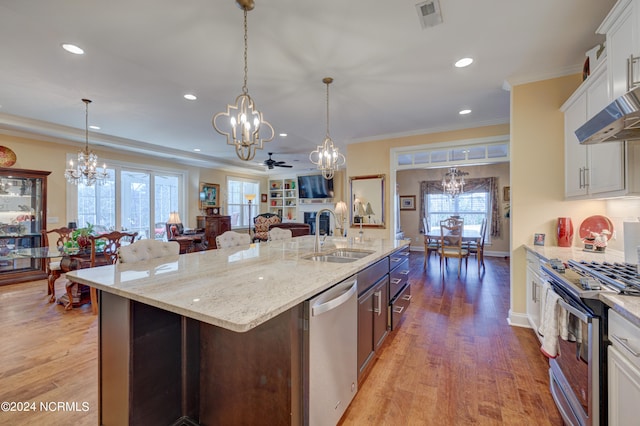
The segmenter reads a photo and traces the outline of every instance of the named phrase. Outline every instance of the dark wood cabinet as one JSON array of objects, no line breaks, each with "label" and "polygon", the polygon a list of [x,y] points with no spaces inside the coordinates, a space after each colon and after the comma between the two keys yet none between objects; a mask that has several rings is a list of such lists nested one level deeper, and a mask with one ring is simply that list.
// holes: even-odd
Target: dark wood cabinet
[{"label": "dark wood cabinet", "polygon": [[197,228],[204,229],[206,245],[207,245],[207,249],[216,249],[216,236],[217,236],[227,231],[231,230],[231,220],[230,216],[214,215],[208,216],[197,216]]}]

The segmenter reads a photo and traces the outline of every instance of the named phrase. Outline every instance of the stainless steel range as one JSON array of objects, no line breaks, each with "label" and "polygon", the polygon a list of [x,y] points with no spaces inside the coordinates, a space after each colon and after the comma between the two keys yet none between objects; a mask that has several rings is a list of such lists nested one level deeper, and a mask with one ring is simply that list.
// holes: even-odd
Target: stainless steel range
[{"label": "stainless steel range", "polygon": [[568,321],[572,332],[568,340],[558,339],[560,356],[550,359],[550,383],[552,395],[567,425],[607,425],[607,347],[609,343],[607,333],[607,311],[605,305],[599,299],[599,295],[604,293],[640,296],[640,278],[636,271],[636,265],[617,263],[582,262],[570,260],[566,265],[557,260],[541,265],[552,290],[560,296],[559,304],[568,312],[569,317]]}]

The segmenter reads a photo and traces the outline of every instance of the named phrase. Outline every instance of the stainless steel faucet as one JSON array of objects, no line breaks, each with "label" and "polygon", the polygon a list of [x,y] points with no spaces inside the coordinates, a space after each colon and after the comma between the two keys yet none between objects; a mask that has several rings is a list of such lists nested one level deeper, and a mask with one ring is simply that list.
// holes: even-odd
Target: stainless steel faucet
[{"label": "stainless steel faucet", "polygon": [[321,213],[326,211],[332,214],[337,224],[337,220],[338,221],[337,217],[335,213],[332,209],[326,208],[324,208],[319,210],[316,214],[315,223],[315,231],[314,252],[318,254],[321,250],[320,240],[319,235],[319,221]]}]

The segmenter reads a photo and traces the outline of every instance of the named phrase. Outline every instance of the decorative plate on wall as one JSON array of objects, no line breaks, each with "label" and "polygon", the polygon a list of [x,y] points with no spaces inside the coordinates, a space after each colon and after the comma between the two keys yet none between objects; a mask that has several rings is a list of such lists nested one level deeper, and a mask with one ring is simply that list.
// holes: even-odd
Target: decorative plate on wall
[{"label": "decorative plate on wall", "polygon": [[606,234],[608,241],[612,236],[614,229],[613,225],[609,218],[605,216],[599,215],[595,215],[587,218],[581,223],[579,231],[579,235],[581,239],[589,238],[593,238],[591,233],[601,234],[603,230],[608,230],[610,234]]},{"label": "decorative plate on wall", "polygon": [[9,167],[13,166],[16,162],[17,158],[16,159],[16,154],[9,148],[4,146],[0,146],[0,167]]}]

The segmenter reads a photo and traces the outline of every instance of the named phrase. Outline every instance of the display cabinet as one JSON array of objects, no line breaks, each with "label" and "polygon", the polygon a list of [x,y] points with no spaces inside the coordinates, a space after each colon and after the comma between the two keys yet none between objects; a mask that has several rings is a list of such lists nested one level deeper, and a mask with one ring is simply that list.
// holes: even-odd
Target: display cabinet
[{"label": "display cabinet", "polygon": [[207,249],[217,249],[216,240],[216,236],[220,235],[227,231],[231,230],[231,216],[215,215],[208,215],[206,216],[197,216],[197,229],[204,229],[205,240]]},{"label": "display cabinet", "polygon": [[269,180],[269,200],[268,198],[269,207],[268,212],[279,215],[282,219],[283,222],[293,222],[297,221],[297,206],[298,202],[297,183],[297,178],[289,178],[287,179],[275,179]]},{"label": "display cabinet", "polygon": [[46,246],[43,237],[43,233],[46,229],[46,210],[47,176],[52,172],[18,169],[0,168],[0,285],[42,279],[46,278],[46,260],[16,256],[13,250]]}]

